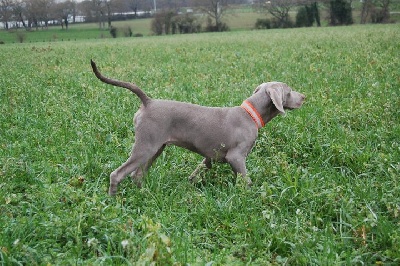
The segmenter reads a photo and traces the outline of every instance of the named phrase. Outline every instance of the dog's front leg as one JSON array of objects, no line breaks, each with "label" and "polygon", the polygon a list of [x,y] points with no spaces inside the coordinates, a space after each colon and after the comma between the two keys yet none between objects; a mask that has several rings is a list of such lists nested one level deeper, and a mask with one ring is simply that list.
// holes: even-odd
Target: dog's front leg
[{"label": "dog's front leg", "polygon": [[251,187],[252,183],[251,179],[247,176],[247,172],[245,163],[246,157],[245,157],[240,154],[233,152],[228,152],[227,156],[226,157],[227,162],[230,164],[236,176],[240,175],[246,183],[247,187]]}]

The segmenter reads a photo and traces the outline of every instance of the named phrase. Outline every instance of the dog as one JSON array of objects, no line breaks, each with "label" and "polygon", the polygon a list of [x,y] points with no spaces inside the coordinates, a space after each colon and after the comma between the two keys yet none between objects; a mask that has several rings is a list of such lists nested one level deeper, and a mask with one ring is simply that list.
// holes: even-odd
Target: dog
[{"label": "dog", "polygon": [[205,158],[202,163],[188,179],[194,181],[200,166],[206,166],[209,170],[213,161],[229,163],[235,175],[240,174],[249,187],[252,183],[251,179],[246,175],[246,158],[253,146],[258,135],[258,130],[279,114],[284,114],[286,109],[296,109],[301,107],[305,99],[305,95],[292,90],[287,84],[279,82],[271,82],[263,83],[256,88],[252,95],[239,106],[233,107],[207,107],[183,102],[168,100],[152,99],[134,83],[120,81],[103,76],[99,71],[94,61],[91,60],[92,69],[96,77],[104,83],[128,89],[139,97],[141,105],[134,117],[135,131],[135,140],[130,157],[119,167],[110,174],[110,180],[109,195],[116,195],[118,185],[129,173],[134,181],[140,188],[143,176],[154,161],[162,152],[166,145],[172,144],[200,154]]}]

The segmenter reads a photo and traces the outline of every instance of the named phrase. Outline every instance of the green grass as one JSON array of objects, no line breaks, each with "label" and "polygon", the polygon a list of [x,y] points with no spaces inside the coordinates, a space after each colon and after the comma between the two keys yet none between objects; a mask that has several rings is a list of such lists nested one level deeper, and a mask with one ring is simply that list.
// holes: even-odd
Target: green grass
[{"label": "green grass", "polygon": [[[400,28],[396,25],[363,26],[257,31],[154,37],[84,40],[73,42],[40,43],[0,46],[0,264],[5,265],[98,265],[173,264],[212,265],[350,265],[373,264],[396,265],[400,263],[400,149],[399,78]],[[199,156],[176,147],[168,147],[152,167],[142,189],[138,189],[127,179],[122,183],[115,199],[107,196],[109,173],[127,159],[134,137],[132,118],[139,105],[137,97],[122,89],[104,85],[93,76],[89,62],[94,58],[102,72],[108,76],[135,82],[154,98],[172,99],[212,106],[238,106],[262,82],[273,80],[283,81],[308,96],[303,108],[276,118],[259,131],[259,137],[247,161],[247,167],[254,184],[249,191],[233,178],[229,166],[216,164],[212,170],[202,174],[205,184],[191,185],[186,179],[201,160]]]}]

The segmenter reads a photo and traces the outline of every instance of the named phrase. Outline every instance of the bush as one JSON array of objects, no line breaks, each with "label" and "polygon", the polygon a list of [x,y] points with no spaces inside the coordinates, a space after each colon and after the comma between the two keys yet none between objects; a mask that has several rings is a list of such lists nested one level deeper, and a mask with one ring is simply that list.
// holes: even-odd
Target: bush
[{"label": "bush", "polygon": [[293,28],[295,26],[293,22],[290,18],[285,19],[287,20],[282,20],[284,21],[274,18],[271,21],[272,28]]},{"label": "bush", "polygon": [[155,15],[153,20],[152,21],[151,25],[151,29],[155,35],[162,35],[163,33],[163,24],[162,17],[158,16],[160,15]]},{"label": "bush", "polygon": [[[162,11],[164,12],[157,13],[152,21],[151,28],[155,35],[182,33],[180,34],[189,33],[196,33],[201,31],[201,24],[194,15],[190,14],[181,15],[177,15],[171,11]],[[216,32],[229,31],[229,28],[227,24],[222,22],[217,24],[218,25],[213,25],[210,16],[207,20],[207,25],[204,31],[211,32]]]},{"label": "bush", "polygon": [[207,20],[207,25],[205,29],[206,32],[219,32],[228,31],[230,30],[228,25],[226,23],[220,22],[219,24],[215,25],[212,24],[212,21],[210,17]]},{"label": "bush", "polygon": [[179,33],[181,34],[196,33],[201,31],[201,23],[199,23],[194,15],[190,14],[186,14],[182,15],[178,15],[173,17],[172,20],[172,34],[176,34]]},{"label": "bush", "polygon": [[110,31],[110,33],[113,38],[117,38],[118,36],[118,32],[122,33],[124,37],[132,37],[133,35],[133,34],[132,30],[130,26],[126,25],[126,26],[119,28],[111,26]]},{"label": "bush", "polygon": [[114,38],[118,37],[117,36],[117,28],[112,26],[111,25],[110,32],[111,36]]},{"label": "bush", "polygon": [[294,27],[294,26],[293,22],[289,19],[286,21],[281,21],[275,18],[271,20],[267,19],[257,19],[255,26],[256,29],[264,29],[283,28],[290,28]]},{"label": "bush", "polygon": [[317,3],[315,1],[315,3],[308,5],[307,5],[300,7],[296,16],[296,27],[309,27],[313,26],[314,22],[314,20],[317,24],[317,26],[321,26],[320,19],[319,11]]},{"label": "bush", "polygon": [[271,29],[271,21],[268,19],[257,19],[257,20],[255,24],[255,28],[258,29]]},{"label": "bush", "polygon": [[311,27],[313,23],[313,17],[311,16],[307,6],[303,6],[305,7],[300,7],[297,14],[296,15],[296,27]]},{"label": "bush", "polygon": [[131,27],[129,26],[124,26],[122,30],[125,37],[132,37],[133,33]]},{"label": "bush", "polygon": [[168,34],[173,34],[182,33],[180,34],[189,33],[196,33],[201,31],[201,24],[193,14],[176,15],[170,11],[167,11],[156,14],[152,22],[152,30],[154,34],[158,35],[162,35],[163,33]]},{"label": "bush", "polygon": [[163,33],[168,34],[170,34],[172,23],[172,18],[174,17],[175,13],[171,11],[163,11],[155,15],[153,20],[152,21],[151,28],[154,34],[158,35],[162,35]]},{"label": "bush", "polygon": [[25,32],[18,31],[16,34],[17,41],[20,43],[22,43],[26,40],[26,36]]}]

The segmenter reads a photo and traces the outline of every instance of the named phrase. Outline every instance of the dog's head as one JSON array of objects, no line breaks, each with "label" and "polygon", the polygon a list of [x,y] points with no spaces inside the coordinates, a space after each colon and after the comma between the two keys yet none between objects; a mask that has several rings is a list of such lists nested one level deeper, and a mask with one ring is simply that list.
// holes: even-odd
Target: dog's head
[{"label": "dog's head", "polygon": [[298,92],[292,90],[287,84],[280,82],[267,82],[260,85],[255,89],[254,93],[266,93],[271,99],[276,108],[283,114],[285,113],[285,109],[296,109],[301,107],[305,99],[305,95]]}]

